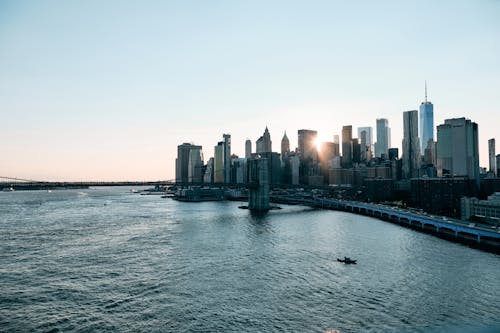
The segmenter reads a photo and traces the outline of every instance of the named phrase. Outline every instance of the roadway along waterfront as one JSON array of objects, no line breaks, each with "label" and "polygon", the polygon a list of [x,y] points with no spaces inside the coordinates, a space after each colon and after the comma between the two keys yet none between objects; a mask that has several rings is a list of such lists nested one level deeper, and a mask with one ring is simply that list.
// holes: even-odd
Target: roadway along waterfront
[{"label": "roadway along waterfront", "polygon": [[272,201],[277,203],[292,204],[300,204],[314,207],[338,210],[369,216],[435,235],[439,237],[465,244],[496,253],[500,253],[500,231],[497,226],[487,227],[481,227],[473,223],[445,217],[438,217],[426,214],[379,204],[374,204],[317,197],[304,197],[293,195],[272,196]]}]

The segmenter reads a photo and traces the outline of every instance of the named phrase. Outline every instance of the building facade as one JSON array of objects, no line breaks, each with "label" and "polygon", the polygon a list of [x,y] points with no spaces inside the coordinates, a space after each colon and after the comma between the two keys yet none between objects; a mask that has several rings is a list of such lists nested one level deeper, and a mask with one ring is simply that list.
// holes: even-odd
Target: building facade
[{"label": "building facade", "polygon": [[466,176],[476,181],[476,184],[479,185],[479,161],[478,138],[478,128],[477,124],[466,118],[454,118],[452,119],[446,119],[444,124],[437,126],[437,172],[439,177],[448,176],[456,177],[457,176]]},{"label": "building facade", "polygon": [[489,171],[493,173],[498,176],[497,172],[496,171],[497,168],[496,163],[495,141],[495,139],[494,138],[488,140],[489,163]]},{"label": "building facade", "polygon": [[386,157],[390,146],[390,129],[388,125],[388,119],[381,118],[376,120],[377,136],[377,141],[375,145],[375,157],[382,157],[383,153]]},{"label": "building facade", "polygon": [[403,133],[402,149],[403,171],[403,178],[407,179],[414,178],[419,176],[420,160],[421,160],[420,149],[420,143],[418,135],[418,111],[413,110],[403,112],[403,126],[404,124]]},{"label": "building facade", "polygon": [[434,119],[433,104],[427,100],[427,84],[425,87],[425,100],[421,104],[419,109],[420,113],[420,137],[421,142],[420,150],[423,154],[428,145],[429,140],[434,140]]},{"label": "building facade", "polygon": [[245,142],[245,158],[250,158],[252,153],[252,145],[251,140],[247,139]]},{"label": "building facade", "polygon": [[342,131],[342,161],[343,167],[347,168],[351,167],[353,162],[352,131],[352,126],[350,125],[346,125],[348,126],[343,126]]},{"label": "building facade", "polygon": [[256,142],[256,153],[263,153],[272,152],[272,143],[269,131],[268,130],[267,125],[264,132],[264,133]]},{"label": "building facade", "polygon": [[286,134],[286,130],[281,141],[281,157],[282,161],[284,161],[286,157],[290,152],[290,145],[289,140]]},{"label": "building facade", "polygon": [[298,131],[298,149],[299,159],[304,160],[311,159],[315,161],[317,160],[317,149],[316,147],[317,131],[303,129]]}]

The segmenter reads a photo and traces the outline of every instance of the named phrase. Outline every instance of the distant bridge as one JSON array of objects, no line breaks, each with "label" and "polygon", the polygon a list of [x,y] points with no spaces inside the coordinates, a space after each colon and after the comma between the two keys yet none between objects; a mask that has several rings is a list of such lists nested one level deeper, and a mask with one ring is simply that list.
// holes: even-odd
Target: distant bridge
[{"label": "distant bridge", "polygon": [[42,181],[12,177],[0,176],[0,190],[40,190],[51,189],[86,188],[90,187],[113,186],[171,186],[175,184],[175,181],[171,180],[149,181],[85,181],[75,182],[64,182]]}]

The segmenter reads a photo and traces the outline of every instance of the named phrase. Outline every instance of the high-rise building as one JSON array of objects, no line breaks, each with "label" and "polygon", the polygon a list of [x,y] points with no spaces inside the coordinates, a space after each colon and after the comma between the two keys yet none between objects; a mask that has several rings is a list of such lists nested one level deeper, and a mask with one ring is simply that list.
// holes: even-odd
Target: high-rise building
[{"label": "high-rise building", "polygon": [[496,173],[497,177],[500,177],[500,154],[496,155],[496,169],[497,167]]},{"label": "high-rise building", "polygon": [[231,170],[230,171],[231,163],[231,135],[229,134],[223,134],[224,142],[224,180],[225,184],[230,182]]},{"label": "high-rise building", "polygon": [[403,174],[404,179],[414,178],[419,176],[418,172],[419,172],[421,156],[420,151],[420,144],[418,136],[418,111],[413,110],[411,111],[407,111],[403,113],[403,120],[404,126],[403,131],[402,152]]},{"label": "high-rise building", "polygon": [[214,183],[224,183],[224,143],[225,142],[221,141],[214,147],[214,160],[213,165],[214,179]]},{"label": "high-rise building", "polygon": [[420,133],[421,153],[424,153],[428,145],[428,140],[434,140],[434,125],[433,104],[427,100],[427,84],[425,84],[425,100],[421,104],[419,109],[420,113]]},{"label": "high-rise building", "polygon": [[300,159],[304,160],[311,159],[316,162],[317,158],[317,146],[316,148],[317,131],[303,129],[298,131],[298,151]]},{"label": "high-rise building", "polygon": [[384,153],[387,157],[388,150],[390,146],[390,129],[388,125],[388,119],[381,118],[376,120],[377,136],[377,141],[375,144],[375,157],[381,157]]},{"label": "high-rise building", "polygon": [[361,149],[361,161],[368,161],[371,159],[373,152],[373,128],[371,127],[359,127],[358,130],[358,137],[360,141]]},{"label": "high-rise building", "polygon": [[203,179],[202,168],[203,170],[203,161],[202,146],[197,146],[193,145],[189,151],[188,172],[188,183],[201,183]]},{"label": "high-rise building", "polygon": [[269,131],[268,130],[267,125],[264,132],[264,134],[257,140],[256,145],[256,153],[259,153],[272,152],[272,144]]},{"label": "high-rise building", "polygon": [[496,157],[495,146],[495,139],[493,138],[488,140],[489,161],[489,171],[495,174],[496,174],[496,160],[495,155]]},{"label": "high-rise building", "polygon": [[290,151],[290,145],[289,140],[286,134],[286,130],[281,141],[281,158],[283,162],[286,157],[286,156]]},{"label": "high-rise building", "polygon": [[334,142],[333,148],[333,152],[334,156],[340,156],[340,144],[339,135],[334,135],[333,138],[333,144]]},{"label": "high-rise building", "polygon": [[437,161],[436,160],[436,142],[432,140],[429,140],[425,149],[424,150],[424,163],[427,165],[431,165],[436,166]]},{"label": "high-rise building", "polygon": [[342,131],[342,163],[344,167],[351,167],[352,165],[353,152],[352,148],[352,125],[346,125],[348,126],[343,126]]},{"label": "high-rise building", "polygon": [[478,128],[477,124],[466,118],[455,118],[451,119],[446,119],[444,124],[437,126],[437,172],[439,177],[446,176],[467,176],[471,179],[475,180],[477,185],[479,185],[479,161],[478,138]]},{"label": "high-rise building", "polygon": [[350,141],[352,141],[352,162],[358,164],[361,162],[361,146],[358,139],[356,138],[354,138]]},{"label": "high-rise building", "polygon": [[189,168],[190,154],[190,150],[195,147],[199,147],[201,150],[201,146],[195,146],[189,143],[184,143],[178,146],[178,151],[176,161],[176,183],[188,183],[189,179]]},{"label": "high-rise building", "polygon": [[245,158],[250,158],[252,153],[252,145],[251,140],[247,139],[245,143]]}]

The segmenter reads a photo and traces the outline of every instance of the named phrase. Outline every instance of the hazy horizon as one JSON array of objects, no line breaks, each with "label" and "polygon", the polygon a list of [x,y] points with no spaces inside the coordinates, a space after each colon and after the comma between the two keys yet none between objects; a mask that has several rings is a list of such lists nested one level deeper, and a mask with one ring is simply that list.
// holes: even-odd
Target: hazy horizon
[{"label": "hazy horizon", "polygon": [[0,175],[39,180],[162,180],[175,178],[176,146],[186,141],[202,145],[205,161],[213,155],[213,148],[226,132],[232,135],[232,153],[243,156],[245,139],[251,139],[253,148],[267,125],[270,131],[274,151],[280,151],[280,141],[286,129],[292,150],[297,146],[297,129],[316,129],[321,139],[331,141],[344,125],[352,125],[354,137],[358,127],[372,126],[376,142],[376,118],[388,118],[392,133],[392,146],[401,149],[403,111],[417,110],[424,99],[424,81],[427,80],[429,100],[434,104],[434,125],[440,125],[446,118],[465,117],[479,124],[480,166],[488,167],[487,139],[499,139],[500,43],[500,1],[411,1],[402,3],[395,1],[345,3],[336,1],[279,1],[147,2],[119,1],[100,2],[4,1],[0,2],[0,111],[3,127],[0,136]]}]

